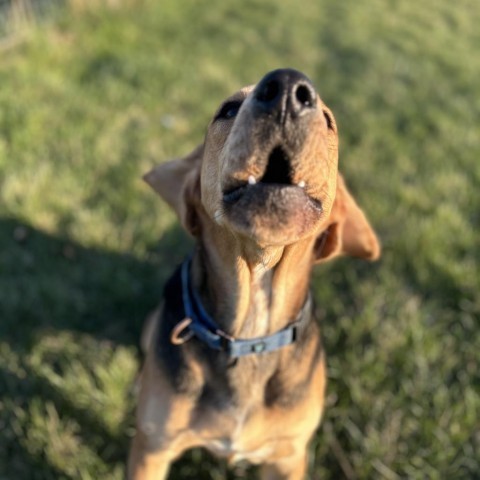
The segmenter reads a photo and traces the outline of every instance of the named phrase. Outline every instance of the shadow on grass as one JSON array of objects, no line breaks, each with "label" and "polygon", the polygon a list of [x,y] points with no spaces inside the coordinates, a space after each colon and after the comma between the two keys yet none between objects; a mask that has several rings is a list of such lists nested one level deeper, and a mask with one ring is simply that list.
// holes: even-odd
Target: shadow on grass
[{"label": "shadow on grass", "polygon": [[148,312],[160,299],[164,281],[190,248],[190,244],[178,226],[169,230],[152,250],[148,260],[142,261],[131,255],[115,253],[81,247],[67,238],[57,238],[11,219],[0,219],[0,299],[2,306],[2,322],[0,326],[0,334],[13,348],[28,352],[38,333],[44,329],[61,329],[88,333],[100,339],[110,340],[118,344],[137,345],[143,320]]},{"label": "shadow on grass", "polygon": [[[73,336],[85,334],[109,345],[137,346],[143,321],[146,315],[159,301],[164,281],[190,248],[190,243],[179,227],[174,227],[166,233],[144,262],[130,255],[85,248],[66,238],[54,237],[13,219],[0,219],[0,302],[1,308],[0,337],[4,358],[15,357],[15,370],[0,366],[0,478],[70,478],[48,462],[45,454],[32,452],[25,448],[23,423],[17,417],[18,412],[25,412],[36,397],[41,404],[52,403],[65,421],[72,419],[80,426],[79,436],[84,444],[91,446],[106,464],[121,462],[126,456],[128,439],[124,435],[111,433],[94,413],[75,405],[49,380],[38,374],[25,359],[33,352],[38,341],[46,334],[59,335],[63,332],[70,332]],[[117,430],[124,433],[133,420],[129,418],[120,422],[126,426]]]}]

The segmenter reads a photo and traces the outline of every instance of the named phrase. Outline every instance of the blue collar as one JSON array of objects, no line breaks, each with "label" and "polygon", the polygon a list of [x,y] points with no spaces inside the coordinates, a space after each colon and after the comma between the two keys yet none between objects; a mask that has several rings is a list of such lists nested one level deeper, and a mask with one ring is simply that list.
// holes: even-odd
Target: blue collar
[{"label": "blue collar", "polygon": [[191,320],[186,327],[190,330],[190,334],[195,336],[206,345],[213,349],[226,352],[232,359],[248,355],[271,352],[292,344],[297,340],[299,330],[310,317],[309,312],[311,305],[310,294],[295,321],[283,329],[271,335],[249,339],[236,339],[221,330],[214,320],[206,312],[200,300],[198,293],[192,286],[190,273],[191,259],[190,257],[183,262],[181,269],[182,298],[186,319]]}]

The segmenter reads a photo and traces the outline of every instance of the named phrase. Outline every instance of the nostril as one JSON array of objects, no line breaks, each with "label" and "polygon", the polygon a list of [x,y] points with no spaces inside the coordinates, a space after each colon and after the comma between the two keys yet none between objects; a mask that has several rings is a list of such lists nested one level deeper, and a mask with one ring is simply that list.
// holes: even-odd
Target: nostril
[{"label": "nostril", "polygon": [[307,86],[303,85],[299,85],[296,90],[295,93],[295,97],[296,99],[302,106],[307,107],[312,107],[314,104],[314,98],[311,91]]},{"label": "nostril", "polygon": [[257,93],[256,97],[258,101],[265,102],[269,102],[275,99],[280,91],[280,87],[278,81],[274,80],[271,80],[264,85]]},{"label": "nostril", "polygon": [[309,79],[301,73],[292,69],[280,69],[269,73],[262,79],[256,87],[253,94],[254,108],[258,115],[267,115],[276,116],[276,120],[284,124],[287,118],[294,118],[315,109],[317,95]]}]

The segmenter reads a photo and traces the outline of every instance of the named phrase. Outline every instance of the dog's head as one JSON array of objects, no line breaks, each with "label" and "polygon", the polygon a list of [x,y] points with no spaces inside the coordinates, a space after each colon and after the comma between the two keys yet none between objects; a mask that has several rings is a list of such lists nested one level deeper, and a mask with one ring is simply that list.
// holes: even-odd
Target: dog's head
[{"label": "dog's head", "polygon": [[331,112],[318,95],[309,79],[297,70],[284,69],[270,72],[257,85],[244,88],[222,103],[209,125],[204,143],[187,156],[158,166],[145,176],[146,181],[173,207],[187,229],[194,235],[200,235],[203,222],[210,221],[237,237],[251,240],[261,247],[288,245],[308,237],[315,236],[315,256],[318,261],[343,253],[373,259],[379,256],[379,245],[375,235],[364,215],[350,195],[337,171],[338,157],[338,138],[335,120]]}]

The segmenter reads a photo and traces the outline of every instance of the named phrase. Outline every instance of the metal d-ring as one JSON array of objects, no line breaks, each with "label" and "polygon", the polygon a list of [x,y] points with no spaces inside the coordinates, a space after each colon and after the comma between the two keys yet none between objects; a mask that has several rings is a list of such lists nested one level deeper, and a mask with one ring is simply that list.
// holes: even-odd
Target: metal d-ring
[{"label": "metal d-ring", "polygon": [[188,332],[186,335],[182,336],[181,335],[184,330],[188,328],[188,326],[192,323],[192,319],[187,317],[178,323],[173,329],[170,338],[171,343],[174,345],[181,345],[189,341],[193,337],[194,333],[193,331]]}]

